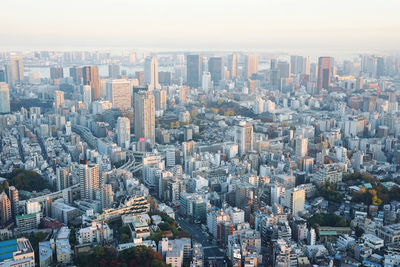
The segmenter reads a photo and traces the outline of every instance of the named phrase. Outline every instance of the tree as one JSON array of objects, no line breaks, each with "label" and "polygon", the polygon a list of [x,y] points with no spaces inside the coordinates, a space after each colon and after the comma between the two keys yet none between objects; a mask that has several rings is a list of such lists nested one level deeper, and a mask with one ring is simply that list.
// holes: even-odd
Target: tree
[{"label": "tree", "polygon": [[364,230],[358,226],[356,226],[355,229],[355,235],[359,238],[364,234]]},{"label": "tree", "polygon": [[96,246],[93,251],[94,255],[98,258],[104,257],[105,255],[106,254],[103,246]]}]

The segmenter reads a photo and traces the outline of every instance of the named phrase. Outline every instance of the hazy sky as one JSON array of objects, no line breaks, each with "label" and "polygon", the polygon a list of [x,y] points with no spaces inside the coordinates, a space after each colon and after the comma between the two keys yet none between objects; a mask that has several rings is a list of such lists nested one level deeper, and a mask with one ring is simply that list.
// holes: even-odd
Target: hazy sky
[{"label": "hazy sky", "polygon": [[98,48],[108,48],[115,47],[138,49],[188,50],[192,49],[211,50],[250,50],[311,51],[395,51],[400,49],[400,0],[239,0],[109,0],[2,0],[0,12],[1,23],[0,32],[0,48],[6,49],[29,48],[51,49]]}]

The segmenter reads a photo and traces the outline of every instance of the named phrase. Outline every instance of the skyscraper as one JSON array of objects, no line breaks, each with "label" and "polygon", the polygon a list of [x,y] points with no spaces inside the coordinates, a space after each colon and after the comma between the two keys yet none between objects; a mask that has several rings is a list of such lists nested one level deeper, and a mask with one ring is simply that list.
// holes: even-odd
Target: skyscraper
[{"label": "skyscraper", "polygon": [[135,118],[135,134],[137,139],[143,138],[152,142],[153,144],[155,141],[155,105],[154,96],[152,92],[144,91],[140,91],[135,94],[135,104],[134,108],[135,110],[134,114]]},{"label": "skyscraper", "polygon": [[97,66],[86,66],[84,67],[83,68],[83,84],[86,85],[90,85],[90,86],[92,90],[92,100],[98,100],[100,97],[100,84],[98,68]]},{"label": "skyscraper", "polygon": [[111,78],[115,79],[119,78],[120,74],[120,66],[116,64],[111,64],[108,66],[109,74],[109,78]]},{"label": "skyscraper", "polygon": [[89,106],[91,104],[92,100],[92,94],[91,96],[92,92],[91,87],[88,85],[84,85],[83,88],[83,102],[87,105]]},{"label": "skyscraper", "polygon": [[129,148],[130,140],[130,122],[128,118],[124,117],[118,117],[116,127],[117,134],[118,140],[118,146],[122,147],[123,148]]},{"label": "skyscraper", "polygon": [[332,59],[331,57],[320,57],[318,63],[318,75],[317,88],[320,89],[329,89],[330,81],[331,77]]},{"label": "skyscraper", "polygon": [[50,77],[53,81],[55,79],[59,79],[63,78],[63,68],[58,66],[54,66],[56,67],[51,67],[50,70]]},{"label": "skyscraper", "polygon": [[7,225],[11,220],[12,218],[12,214],[11,203],[7,195],[3,191],[0,195],[0,225],[3,226]]},{"label": "skyscraper", "polygon": [[202,89],[205,93],[209,93],[208,92],[212,87],[211,74],[208,72],[203,72],[202,79]]},{"label": "skyscraper", "polygon": [[6,66],[7,80],[8,84],[12,87],[13,87],[18,83],[19,83],[23,82],[24,78],[24,73],[23,60],[21,56],[15,55],[11,55],[10,60]]},{"label": "skyscraper", "polygon": [[96,192],[100,187],[99,166],[98,164],[80,164],[79,168],[80,188],[80,195],[81,199],[88,200],[95,200],[96,198]]},{"label": "skyscraper", "polygon": [[224,70],[223,61],[221,57],[211,57],[209,60],[208,65],[208,69],[211,75],[211,79],[216,87],[217,86],[218,86],[220,82],[223,78]]},{"label": "skyscraper", "polygon": [[83,69],[82,67],[74,66],[69,69],[70,75],[72,77],[75,84],[82,84],[83,80]]},{"label": "skyscraper", "polygon": [[127,109],[131,107],[131,89],[129,81],[122,79],[116,79],[112,80],[108,80],[106,84],[106,99],[112,103],[114,108],[123,109]]},{"label": "skyscraper", "polygon": [[150,57],[146,57],[144,65],[144,83],[148,85],[148,89],[149,91],[162,88],[161,87],[158,78],[158,64],[157,57],[155,56],[148,56]]},{"label": "skyscraper", "polygon": [[257,73],[258,71],[258,55],[246,55],[245,58],[244,68],[243,75],[245,79],[250,78],[252,75]]},{"label": "skyscraper", "polygon": [[199,87],[201,82],[202,64],[202,57],[199,55],[187,55],[187,84],[191,87],[195,88]]},{"label": "skyscraper", "polygon": [[101,198],[102,210],[108,209],[111,208],[114,200],[114,197],[111,184],[104,184],[101,188]]},{"label": "skyscraper", "polygon": [[5,82],[0,82],[0,113],[9,113],[10,111],[10,104],[9,89],[8,84],[4,83]]},{"label": "skyscraper", "polygon": [[152,93],[154,93],[155,103],[155,110],[158,111],[162,111],[166,110],[167,94],[166,90],[162,89],[160,90],[156,90]]},{"label": "skyscraper", "polygon": [[231,79],[235,79],[237,77],[237,73],[238,55],[236,54],[232,54],[228,56],[228,68],[229,74]]},{"label": "skyscraper", "polygon": [[18,191],[14,186],[10,186],[9,189],[9,197],[11,205],[11,207],[12,217],[15,222],[16,218],[16,217],[18,213],[19,203],[19,195]]},{"label": "skyscraper", "polygon": [[62,91],[55,91],[55,109],[57,113],[63,106],[64,102],[64,92]]},{"label": "skyscraper", "polygon": [[239,153],[242,157],[245,153],[253,149],[253,127],[252,125],[242,121],[236,127],[235,137],[235,141],[238,145],[239,149]]},{"label": "skyscraper", "polygon": [[307,155],[308,149],[308,139],[306,138],[300,137],[295,140],[295,150],[296,156],[301,157],[303,157]]},{"label": "skyscraper", "polygon": [[56,186],[58,191],[62,190],[70,186],[70,175],[67,168],[63,167],[58,167],[56,170]]},{"label": "skyscraper", "polygon": [[305,198],[305,189],[300,189],[296,187],[296,188],[289,189],[285,191],[285,206],[288,207],[293,215],[297,214],[302,211],[304,210]]},{"label": "skyscraper", "polygon": [[290,63],[284,61],[280,61],[277,66],[278,66],[279,71],[280,75],[280,78],[289,78],[291,74],[291,67]]}]

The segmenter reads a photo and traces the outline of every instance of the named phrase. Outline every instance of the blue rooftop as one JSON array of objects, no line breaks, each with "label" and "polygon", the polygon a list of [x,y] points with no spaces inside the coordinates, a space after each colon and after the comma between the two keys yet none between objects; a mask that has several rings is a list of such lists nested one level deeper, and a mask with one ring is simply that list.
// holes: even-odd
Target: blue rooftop
[{"label": "blue rooftop", "polygon": [[9,240],[0,242],[0,262],[5,261],[3,260],[9,259],[13,257],[13,253],[17,251],[18,250],[17,245],[17,240],[15,239],[11,239],[13,240]]}]

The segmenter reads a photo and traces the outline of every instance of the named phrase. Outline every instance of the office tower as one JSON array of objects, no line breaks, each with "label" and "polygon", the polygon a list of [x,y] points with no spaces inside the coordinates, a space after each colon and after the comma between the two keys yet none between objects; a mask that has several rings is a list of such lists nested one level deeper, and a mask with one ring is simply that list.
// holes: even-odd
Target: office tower
[{"label": "office tower", "polygon": [[221,57],[211,57],[208,62],[208,70],[211,75],[211,79],[216,87],[217,86],[218,86],[221,80],[223,79],[224,69],[223,61]]},{"label": "office tower", "polygon": [[305,198],[305,189],[300,189],[296,187],[296,188],[289,189],[285,191],[285,203],[284,203],[287,208],[289,208],[292,214],[295,215],[304,210]]},{"label": "office tower", "polygon": [[331,77],[332,59],[331,57],[320,57],[318,63],[318,75],[317,88],[320,89],[329,89],[330,81]]},{"label": "office tower", "polygon": [[11,203],[7,195],[3,191],[0,195],[0,225],[3,226],[7,225],[11,220],[12,218],[12,214]]},{"label": "office tower", "polygon": [[132,64],[136,64],[136,53],[130,53],[129,56],[129,63]]},{"label": "office tower", "polygon": [[307,57],[304,57],[303,64],[303,74],[308,75],[310,75],[310,59],[307,55]]},{"label": "office tower", "polygon": [[92,90],[92,100],[98,100],[100,97],[100,82],[98,68],[97,66],[87,66],[83,67],[83,84],[86,85],[90,85]]},{"label": "office tower", "polygon": [[307,59],[301,56],[291,56],[290,59],[291,73],[294,74],[302,74],[304,73],[305,59]]},{"label": "office tower", "polygon": [[114,200],[114,197],[111,184],[104,184],[101,188],[101,198],[102,210],[108,209],[111,208]]},{"label": "office tower", "polygon": [[23,60],[21,56],[15,55],[11,55],[10,60],[6,65],[7,80],[8,84],[12,87],[19,83],[22,83],[24,79],[24,73]]},{"label": "office tower", "polygon": [[150,57],[146,57],[144,65],[144,83],[148,85],[148,90],[151,91],[156,89],[160,89],[161,87],[159,83],[158,76],[158,64],[157,57],[155,56],[148,56]]},{"label": "office tower", "polygon": [[378,56],[377,61],[376,76],[379,77],[383,76],[384,74],[385,76],[385,58],[383,57],[379,57]]},{"label": "office tower", "polygon": [[96,191],[99,190],[100,186],[99,165],[97,164],[80,164],[79,168],[80,188],[80,195],[81,199],[88,200],[95,200],[96,198]]},{"label": "office tower", "polygon": [[187,83],[190,87],[194,88],[198,88],[200,86],[202,69],[202,57],[199,55],[187,55]]},{"label": "office tower", "polygon": [[58,66],[54,67],[51,67],[50,70],[50,79],[54,80],[55,79],[59,79],[63,78],[63,68]]},{"label": "office tower", "polygon": [[167,93],[166,90],[162,89],[160,90],[156,90],[152,93],[154,93],[155,103],[155,110],[158,111],[162,111],[166,110],[167,97]]},{"label": "office tower", "polygon": [[307,155],[308,149],[308,139],[306,138],[300,137],[295,140],[295,150],[296,156],[301,157],[303,157]]},{"label": "office tower", "polygon": [[58,191],[62,190],[69,187],[71,183],[70,179],[70,175],[67,168],[63,167],[58,167],[56,170],[56,186]]},{"label": "office tower", "polygon": [[205,93],[209,93],[208,92],[212,87],[211,75],[210,72],[203,72],[202,79],[202,89]]},{"label": "office tower", "polygon": [[252,125],[242,121],[236,126],[235,137],[235,141],[238,145],[239,149],[239,153],[242,157],[245,153],[253,149],[253,127]]},{"label": "office tower", "polygon": [[231,79],[235,79],[237,76],[238,57],[238,55],[237,54],[232,54],[228,56],[228,69],[230,76]]},{"label": "office tower", "polygon": [[245,58],[243,74],[245,79],[250,78],[252,75],[257,73],[258,71],[258,55],[246,55]]},{"label": "office tower", "polygon": [[114,108],[123,109],[127,109],[131,107],[131,89],[129,81],[122,79],[118,79],[114,80],[108,80],[106,84],[106,99],[112,103]]},{"label": "office tower", "polygon": [[270,62],[270,69],[271,71],[277,69],[277,59],[271,59]]},{"label": "office tower", "polygon": [[6,82],[6,74],[5,70],[1,69],[0,70],[0,82]]},{"label": "office tower", "polygon": [[88,85],[84,85],[83,88],[83,102],[87,105],[89,106],[91,104],[92,100],[92,94],[91,96],[92,91],[91,87]]},{"label": "office tower", "polygon": [[72,77],[75,84],[82,84],[83,82],[83,68],[81,67],[74,66],[69,69],[70,75],[70,77]]},{"label": "office tower", "polygon": [[11,205],[11,207],[12,217],[15,222],[16,219],[17,214],[18,216],[19,200],[19,195],[18,191],[14,186],[10,186],[9,189],[9,197]]},{"label": "office tower", "polygon": [[116,64],[110,64],[108,67],[109,74],[109,78],[110,78],[114,79],[119,78],[120,74],[120,66]]},{"label": "office tower", "polygon": [[4,83],[5,82],[0,82],[0,114],[3,113],[9,113],[10,111],[10,104],[9,89],[8,84]]},{"label": "office tower", "polygon": [[153,144],[155,141],[155,105],[154,96],[152,92],[140,91],[135,94],[135,104],[134,108],[135,110],[134,114],[135,118],[135,135],[138,140],[143,138],[152,142]]},{"label": "office tower", "polygon": [[55,91],[55,108],[56,112],[62,109],[64,102],[64,92],[62,91]]},{"label": "office tower", "polygon": [[280,78],[289,78],[291,75],[291,67],[290,63],[281,61],[279,62],[278,63],[278,67],[280,74]]},{"label": "office tower", "polygon": [[117,134],[118,140],[118,146],[122,147],[123,148],[129,148],[130,140],[130,122],[128,118],[124,117],[118,117],[116,127]]}]

